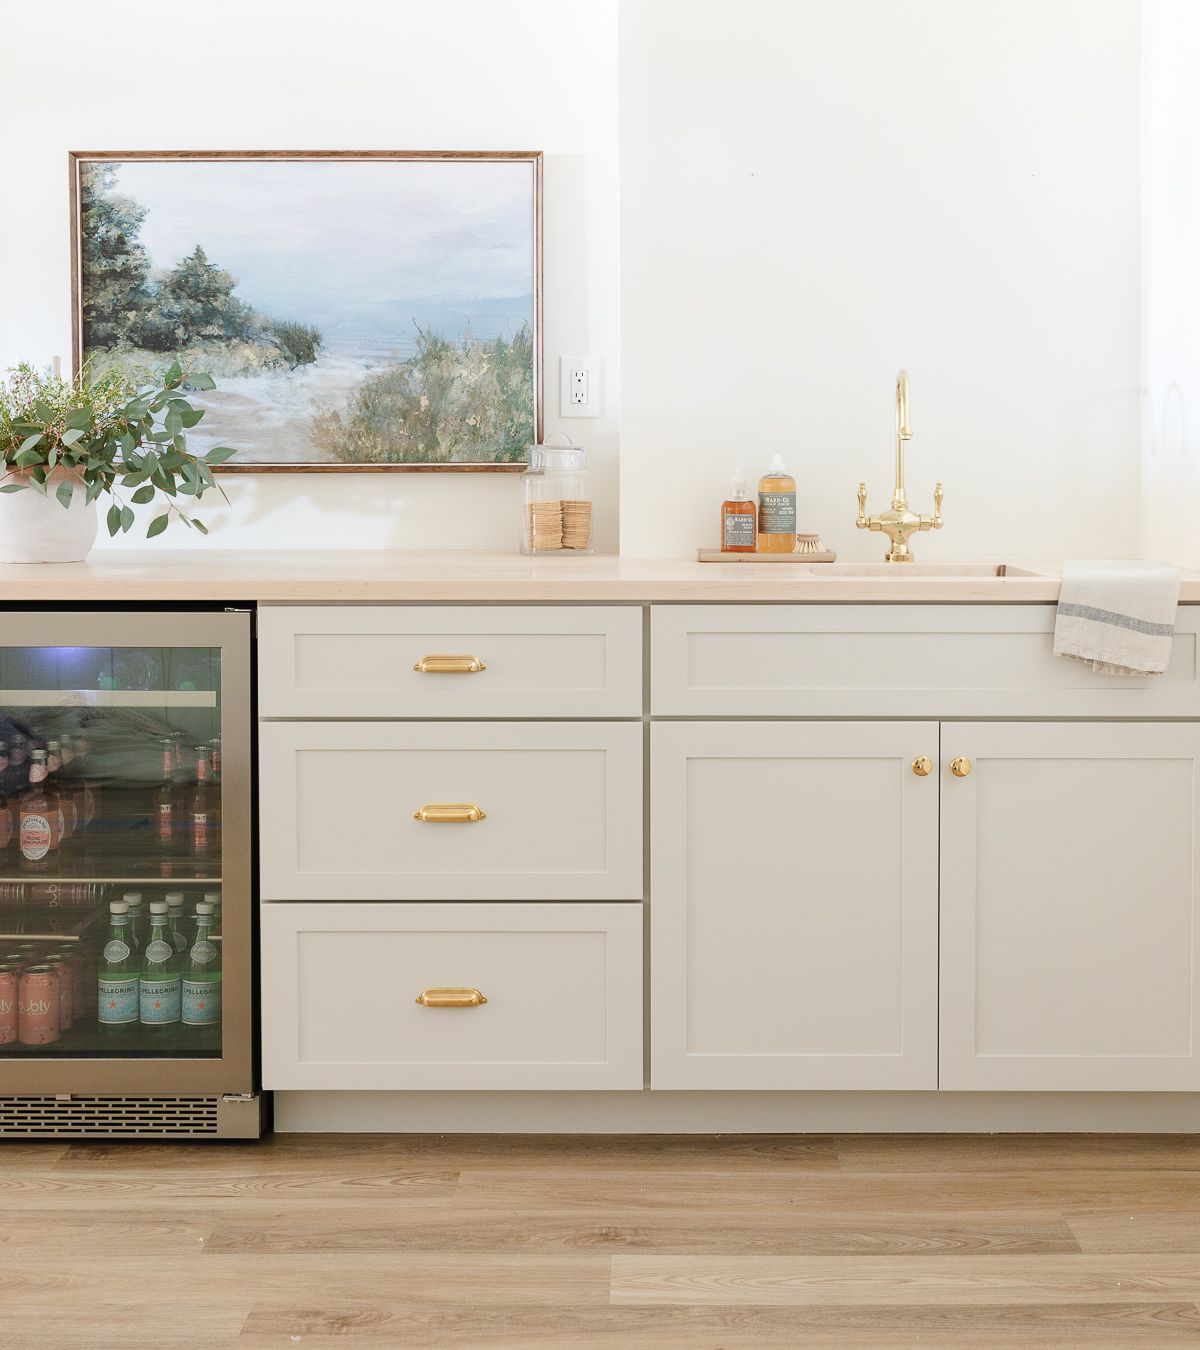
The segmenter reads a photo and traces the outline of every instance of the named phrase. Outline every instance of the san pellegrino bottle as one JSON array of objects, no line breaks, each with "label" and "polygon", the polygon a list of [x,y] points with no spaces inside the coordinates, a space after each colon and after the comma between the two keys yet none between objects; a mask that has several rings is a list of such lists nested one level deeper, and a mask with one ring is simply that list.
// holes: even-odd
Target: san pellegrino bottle
[{"label": "san pellegrino bottle", "polygon": [[169,928],[171,937],[177,953],[182,956],[188,946],[188,942],[184,925],[184,918],[185,896],[183,892],[168,892],[164,898],[168,908]]},{"label": "san pellegrino bottle", "polygon": [[128,922],[129,944],[136,951],[140,951],[144,944],[145,934],[143,923],[143,898],[142,893],[134,891],[128,891],[123,894],[122,898],[127,906],[129,918]]},{"label": "san pellegrino bottle", "polygon": [[168,908],[166,901],[153,901],[150,905],[150,931],[142,956],[139,979],[140,991],[139,1019],[143,1027],[153,1028],[156,1039],[169,1039],[177,1029],[181,1014],[181,982],[180,961],[170,934]]},{"label": "san pellegrino bottle", "polygon": [[127,904],[123,901],[113,901],[109,903],[110,919],[108,933],[100,954],[98,977],[98,1021],[101,1032],[109,1036],[126,1036],[139,1020],[139,983],[135,960],[129,941],[129,917]]},{"label": "san pellegrino bottle", "polygon": [[213,905],[201,901],[196,906],[196,937],[185,957],[182,972],[182,1021],[185,1028],[191,1028],[203,1039],[218,1038],[221,1013],[221,961],[219,946],[212,941]]}]

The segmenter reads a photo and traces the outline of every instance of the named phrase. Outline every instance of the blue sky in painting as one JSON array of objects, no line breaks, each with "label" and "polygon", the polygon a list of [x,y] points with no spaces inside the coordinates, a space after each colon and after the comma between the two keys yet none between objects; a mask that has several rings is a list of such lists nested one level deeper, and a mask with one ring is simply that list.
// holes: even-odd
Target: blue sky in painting
[{"label": "blue sky in painting", "polygon": [[468,331],[482,338],[509,334],[532,317],[532,170],[528,164],[432,162],[127,162],[120,163],[115,189],[147,208],[141,236],[156,270],[168,267],[200,243],[211,261],[233,273],[242,299],[272,317],[316,324],[336,346],[407,345],[417,323],[456,338]]}]

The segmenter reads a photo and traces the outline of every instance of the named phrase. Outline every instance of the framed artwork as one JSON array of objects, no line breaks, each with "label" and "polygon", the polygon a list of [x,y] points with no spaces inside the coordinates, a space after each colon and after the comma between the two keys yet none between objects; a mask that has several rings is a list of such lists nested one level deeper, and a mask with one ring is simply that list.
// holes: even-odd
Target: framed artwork
[{"label": "framed artwork", "polygon": [[74,152],[70,153],[73,356],[96,372],[115,362],[155,368],[178,359],[186,369],[212,374],[218,388],[193,399],[206,415],[187,435],[191,449],[232,443],[240,453],[220,471],[522,471],[530,443],[542,440],[541,153],[534,152]]}]

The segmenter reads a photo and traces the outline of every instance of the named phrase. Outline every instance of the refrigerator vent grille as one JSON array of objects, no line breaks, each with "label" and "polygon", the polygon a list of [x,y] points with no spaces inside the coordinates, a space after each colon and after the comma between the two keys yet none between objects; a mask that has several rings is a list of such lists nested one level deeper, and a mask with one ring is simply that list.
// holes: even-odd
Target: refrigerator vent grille
[{"label": "refrigerator vent grille", "polygon": [[0,1096],[0,1136],[36,1136],[93,1135],[110,1136],[217,1135],[218,1098],[214,1096],[137,1097],[129,1096]]}]

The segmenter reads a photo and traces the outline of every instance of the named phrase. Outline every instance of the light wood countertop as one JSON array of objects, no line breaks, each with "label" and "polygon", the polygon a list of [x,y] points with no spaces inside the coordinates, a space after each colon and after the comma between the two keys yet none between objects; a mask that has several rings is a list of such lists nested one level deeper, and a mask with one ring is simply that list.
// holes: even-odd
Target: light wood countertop
[{"label": "light wood countertop", "polygon": [[[100,550],[79,564],[0,564],[0,596],[9,602],[138,602],[235,601],[296,602],[545,601],[790,602],[1053,603],[1058,599],[1060,563],[1012,562],[1007,576],[929,574],[918,563],[910,573],[899,568],[884,575],[845,575],[837,565],[705,564],[683,559],[649,559],[607,556],[530,558],[502,552],[466,552],[211,550]],[[1200,573],[1184,571],[1181,601],[1200,604]]]}]

